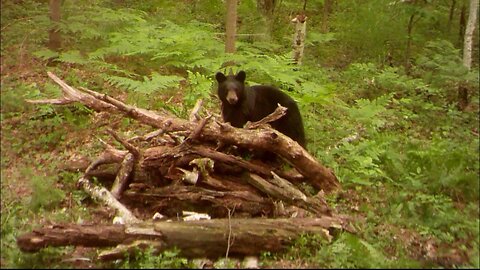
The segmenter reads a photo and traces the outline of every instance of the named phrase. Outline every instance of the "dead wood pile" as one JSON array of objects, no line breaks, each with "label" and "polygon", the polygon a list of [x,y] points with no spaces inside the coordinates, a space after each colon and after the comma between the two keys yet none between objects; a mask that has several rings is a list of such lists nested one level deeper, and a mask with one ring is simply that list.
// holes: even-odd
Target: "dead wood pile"
[{"label": "dead wood pile", "polygon": [[[339,183],[332,171],[318,163],[309,153],[294,141],[269,127],[267,123],[285,115],[285,108],[279,107],[275,112],[258,122],[249,124],[243,129],[235,128],[210,114],[205,118],[200,117],[201,101],[197,103],[188,120],[127,105],[109,96],[83,88],[78,91],[50,72],[48,76],[62,88],[64,96],[60,99],[40,100],[28,100],[32,103],[61,105],[79,102],[98,112],[123,114],[153,128],[152,133],[125,138],[109,128],[108,133],[126,149],[122,151],[104,142],[105,150],[85,170],[84,176],[77,182],[90,195],[116,211],[116,225],[85,225],[67,224],[47,226],[21,236],[16,240],[21,250],[31,252],[47,246],[77,245],[101,247],[116,246],[123,252],[112,251],[104,252],[100,257],[104,259],[117,258],[132,246],[152,246],[160,251],[174,246],[181,247],[182,254],[192,257],[201,256],[223,256],[229,249],[232,255],[254,255],[264,251],[280,251],[300,233],[321,233],[330,239],[332,229],[348,229],[346,218],[336,214],[325,201],[324,195],[339,189]],[[245,152],[254,153],[272,153],[289,166],[279,166],[277,161],[273,165],[259,160],[242,158]],[[313,196],[306,195],[299,187],[301,183],[307,183],[319,192]],[[104,186],[96,186],[90,181],[94,176],[98,179],[112,179]]]}]

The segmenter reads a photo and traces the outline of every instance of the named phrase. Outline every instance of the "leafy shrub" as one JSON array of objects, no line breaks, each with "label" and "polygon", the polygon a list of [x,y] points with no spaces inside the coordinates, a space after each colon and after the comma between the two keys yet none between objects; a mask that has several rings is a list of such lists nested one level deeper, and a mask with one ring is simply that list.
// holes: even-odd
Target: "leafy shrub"
[{"label": "leafy shrub", "polygon": [[442,193],[458,200],[466,201],[475,200],[479,195],[479,188],[478,173],[479,169],[478,158],[478,139],[466,144],[454,143],[445,139],[436,138],[430,143],[412,140],[409,142],[404,142],[404,147],[397,145],[392,147],[388,155],[384,155],[380,158],[385,163],[382,167],[389,176],[389,177],[402,184],[407,184],[410,188],[434,194]]},{"label": "leafy shrub", "polygon": [[188,260],[179,256],[179,250],[177,249],[167,250],[159,254],[151,247],[143,251],[137,250],[134,254],[130,256],[125,260],[120,263],[121,264],[116,267],[129,269],[133,268],[146,269],[155,269],[168,268],[173,269],[193,267],[189,264]]},{"label": "leafy shrub", "polygon": [[401,266],[402,267],[419,267],[415,262],[401,258],[396,260],[390,259],[383,253],[378,245],[374,245],[350,233],[344,232],[330,243],[318,235],[301,235],[295,242],[289,250],[283,257],[287,257],[291,260],[299,259],[314,267],[325,268],[388,268]]},{"label": "leafy shrub", "polygon": [[50,209],[56,206],[65,198],[65,194],[62,190],[55,187],[55,184],[52,178],[35,175],[31,169],[25,169],[24,172],[25,176],[30,178],[33,193],[30,202],[30,206],[32,210],[37,210],[41,208],[46,209]]},{"label": "leafy shrub", "polygon": [[437,87],[442,87],[446,92],[445,94],[456,91],[450,91],[458,86],[459,83],[464,82],[470,83],[473,87],[478,86],[478,72],[473,69],[470,73],[463,64],[460,51],[449,41],[439,39],[437,40],[427,42],[422,54],[419,55],[416,60],[418,69],[417,72],[427,84],[431,84]]}]

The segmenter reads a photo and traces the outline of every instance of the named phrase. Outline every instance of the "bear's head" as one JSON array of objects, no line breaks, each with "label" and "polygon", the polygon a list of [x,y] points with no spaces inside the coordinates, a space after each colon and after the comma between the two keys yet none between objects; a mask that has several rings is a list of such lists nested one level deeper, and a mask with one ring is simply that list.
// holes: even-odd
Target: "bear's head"
[{"label": "bear's head", "polygon": [[244,92],[246,75],[244,71],[240,71],[235,75],[231,75],[225,76],[223,73],[219,72],[216,75],[216,79],[218,83],[218,95],[222,103],[228,104],[232,105],[241,104],[241,102],[245,97],[245,90]]}]

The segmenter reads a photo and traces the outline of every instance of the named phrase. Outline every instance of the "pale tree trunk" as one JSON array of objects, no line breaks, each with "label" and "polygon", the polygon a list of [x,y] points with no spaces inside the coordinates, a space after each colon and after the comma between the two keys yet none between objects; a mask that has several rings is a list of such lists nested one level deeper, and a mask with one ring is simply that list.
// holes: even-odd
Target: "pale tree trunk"
[{"label": "pale tree trunk", "polygon": [[[463,57],[463,64],[470,72],[472,61],[473,36],[473,35],[477,21],[477,16],[479,0],[470,0],[469,14],[464,36]],[[458,107],[461,111],[465,110],[469,103],[468,88],[465,84],[461,83],[458,88]]]},{"label": "pale tree trunk", "polygon": [[472,58],[473,36],[473,35],[477,21],[477,16],[479,0],[470,0],[469,16],[465,32],[464,39],[463,62],[464,66],[469,70],[471,69]]},{"label": "pale tree trunk", "polygon": [[60,49],[61,45],[61,36],[60,32],[58,28],[58,24],[60,23],[61,15],[61,0],[50,0],[50,18],[53,25],[49,33],[49,42],[48,47],[52,50],[58,51]]},{"label": "pale tree trunk", "polygon": [[225,52],[230,53],[235,53],[236,49],[235,47],[236,33],[237,10],[237,0],[227,0],[226,3],[227,12],[226,21],[226,35]]},{"label": "pale tree trunk", "polygon": [[306,33],[306,25],[307,15],[306,17],[303,13],[298,15],[291,21],[295,24],[295,32],[293,42],[293,58],[294,62],[298,65],[301,65],[304,54],[304,50]]}]

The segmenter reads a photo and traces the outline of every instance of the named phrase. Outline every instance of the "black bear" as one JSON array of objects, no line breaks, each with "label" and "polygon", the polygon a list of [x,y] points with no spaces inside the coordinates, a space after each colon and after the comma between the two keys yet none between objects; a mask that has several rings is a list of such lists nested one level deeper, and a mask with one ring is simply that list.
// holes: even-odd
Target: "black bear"
[{"label": "black bear", "polygon": [[222,103],[222,114],[224,122],[229,122],[232,126],[240,128],[249,121],[254,122],[262,119],[271,113],[278,107],[278,103],[287,108],[286,115],[275,121],[270,123],[273,128],[286,135],[299,143],[302,147],[306,148],[306,143],[303,124],[301,115],[296,103],[292,98],[283,92],[276,88],[271,86],[259,85],[249,87],[245,85],[246,74],[243,70],[234,75],[225,76],[221,71],[216,74],[216,79],[218,82],[218,95]]}]

